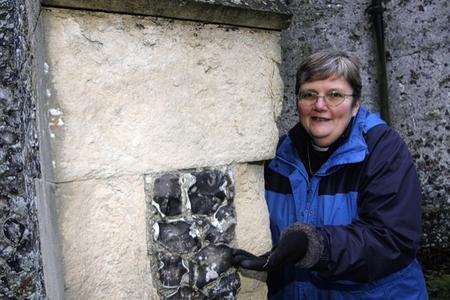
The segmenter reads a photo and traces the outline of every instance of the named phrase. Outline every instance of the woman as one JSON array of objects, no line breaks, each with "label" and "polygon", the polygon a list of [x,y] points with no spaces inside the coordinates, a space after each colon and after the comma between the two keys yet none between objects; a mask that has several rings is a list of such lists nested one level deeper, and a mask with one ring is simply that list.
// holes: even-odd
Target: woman
[{"label": "woman", "polygon": [[421,194],[416,172],[407,147],[396,132],[385,124],[376,114],[369,113],[361,104],[361,90],[360,67],[357,58],[344,52],[321,51],[308,57],[298,69],[296,87],[297,103],[300,121],[279,143],[275,158],[268,162],[265,169],[266,187],[266,198],[269,210],[274,248],[271,252],[258,257],[242,250],[234,250],[234,264],[243,268],[268,271],[269,299],[428,299],[421,268],[415,258],[421,233]]}]

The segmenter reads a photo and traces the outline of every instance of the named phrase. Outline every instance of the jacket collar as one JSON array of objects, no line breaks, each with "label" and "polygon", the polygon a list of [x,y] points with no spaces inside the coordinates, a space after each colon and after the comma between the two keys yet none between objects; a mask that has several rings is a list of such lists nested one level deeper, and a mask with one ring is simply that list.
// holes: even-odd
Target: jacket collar
[{"label": "jacket collar", "polygon": [[[350,126],[350,131],[347,138],[344,137],[328,160],[325,162],[317,173],[319,175],[327,175],[337,166],[345,164],[357,163],[364,160],[368,152],[368,148],[363,135],[371,128],[377,125],[384,123],[378,115],[378,114],[369,113],[365,107],[361,106],[356,116],[353,120]],[[298,138],[289,134],[283,140],[277,150],[277,157],[301,170],[305,170],[303,163],[302,163],[296,150],[295,143],[298,145],[304,139],[300,136]],[[297,133],[301,134],[301,131],[296,130],[294,126],[292,133]]]}]

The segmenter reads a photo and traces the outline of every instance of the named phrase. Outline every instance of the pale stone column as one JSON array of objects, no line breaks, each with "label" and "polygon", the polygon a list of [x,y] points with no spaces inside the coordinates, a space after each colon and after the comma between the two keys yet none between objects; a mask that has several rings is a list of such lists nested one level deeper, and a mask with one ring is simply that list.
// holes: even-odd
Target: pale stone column
[{"label": "pale stone column", "polygon": [[[268,4],[228,4],[223,1],[185,1],[175,10],[163,4],[175,1],[161,1],[156,4],[124,6],[111,1],[42,1],[47,5],[107,11],[109,13],[46,7],[42,12],[45,49],[43,68],[47,81],[41,101],[43,139],[47,139],[51,155],[47,162],[48,181],[54,183],[53,199],[48,198],[55,210],[55,224],[60,246],[65,299],[158,299],[152,282],[146,220],[149,213],[145,197],[144,179],[146,175],[183,169],[229,166],[234,174],[236,193],[234,201],[237,217],[236,238],[232,244],[260,254],[270,248],[268,216],[263,193],[263,167],[247,163],[269,159],[274,155],[278,134],[275,121],[281,107],[282,85],[278,68],[280,61],[279,30],[289,17],[277,0]],[[264,282],[242,276],[240,299],[260,299],[267,293]],[[260,29],[206,23],[213,22],[256,27]],[[197,21],[168,19],[173,17]],[[138,16],[129,13],[151,15]]]}]

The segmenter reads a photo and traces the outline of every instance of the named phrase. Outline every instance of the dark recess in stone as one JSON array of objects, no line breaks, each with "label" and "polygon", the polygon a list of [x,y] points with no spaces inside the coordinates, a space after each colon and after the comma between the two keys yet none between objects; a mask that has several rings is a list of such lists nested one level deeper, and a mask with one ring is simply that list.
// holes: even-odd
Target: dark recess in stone
[{"label": "dark recess in stone", "polygon": [[182,262],[182,258],[178,256],[173,255],[160,252],[157,254],[159,262],[160,262],[160,266],[158,270],[159,274],[159,278],[162,284],[166,287],[176,287],[180,286],[181,281],[182,277],[188,270],[184,266]]},{"label": "dark recess in stone", "polygon": [[202,300],[207,299],[206,296],[199,291],[186,286],[183,286],[178,289],[176,293],[170,296],[165,298],[165,299],[170,300]]},{"label": "dark recess in stone", "polygon": [[240,286],[240,281],[238,273],[231,273],[230,275],[223,277],[218,280],[218,283],[211,288],[207,290],[208,299],[214,300],[229,299],[235,299],[236,294]]},{"label": "dark recess in stone", "polygon": [[14,219],[9,219],[4,222],[3,227],[3,233],[5,237],[11,244],[15,245],[19,245],[22,239],[25,230],[25,226],[21,223],[18,221]]},{"label": "dark recess in stone", "polygon": [[218,221],[220,228],[216,227],[211,224],[209,224],[208,228],[205,234],[205,239],[211,243],[230,243],[234,236],[235,228],[236,224],[235,223],[236,218],[234,208],[229,205],[222,207],[218,209],[214,216],[217,221]]},{"label": "dark recess in stone", "polygon": [[153,201],[159,205],[161,211],[164,215],[171,216],[175,216],[180,214],[182,210],[181,207],[182,203],[181,198],[181,191],[179,183],[179,176],[172,174],[164,174],[164,175],[156,179],[154,183],[154,194]]},{"label": "dark recess in stone", "polygon": [[192,213],[197,214],[211,215],[216,211],[226,197],[224,187],[229,188],[230,182],[228,178],[223,173],[216,170],[209,170],[211,171],[197,172],[192,174],[196,179],[195,184],[189,189],[188,194],[191,205]]},{"label": "dark recess in stone", "polygon": [[228,246],[224,245],[209,245],[201,250],[193,257],[192,262],[190,266],[190,280],[196,287],[201,288],[210,282],[218,278],[220,274],[221,274],[227,270],[231,267],[231,250]]},{"label": "dark recess in stone", "polygon": [[157,240],[160,244],[170,251],[177,253],[188,253],[196,250],[200,248],[200,242],[197,237],[193,237],[190,233],[192,224],[182,221],[175,221],[177,222],[166,223],[160,222],[158,223],[159,229],[159,234]]},{"label": "dark recess in stone", "polygon": [[230,243],[232,240],[234,236],[235,224],[232,224],[232,225],[228,227],[228,229],[223,232],[219,231],[216,226],[210,225],[208,228],[205,234],[205,239],[211,243]]},{"label": "dark recess in stone", "polygon": [[233,219],[236,217],[235,214],[234,209],[232,206],[228,205],[229,206],[224,206],[219,209],[216,213],[215,216],[218,221],[221,222],[228,220]]}]

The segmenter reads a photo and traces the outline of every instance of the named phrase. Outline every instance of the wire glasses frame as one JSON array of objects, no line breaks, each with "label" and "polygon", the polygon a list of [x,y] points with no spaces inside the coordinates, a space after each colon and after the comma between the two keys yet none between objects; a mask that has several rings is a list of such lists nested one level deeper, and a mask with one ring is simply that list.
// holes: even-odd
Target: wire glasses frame
[{"label": "wire glasses frame", "polygon": [[315,104],[318,100],[320,98],[321,98],[325,101],[326,105],[330,107],[334,107],[338,106],[342,103],[349,97],[353,97],[355,95],[351,94],[345,94],[338,91],[331,91],[326,94],[322,96],[321,96],[317,93],[310,91],[306,91],[308,92],[301,92],[298,97],[298,101],[307,105],[311,105]]}]

